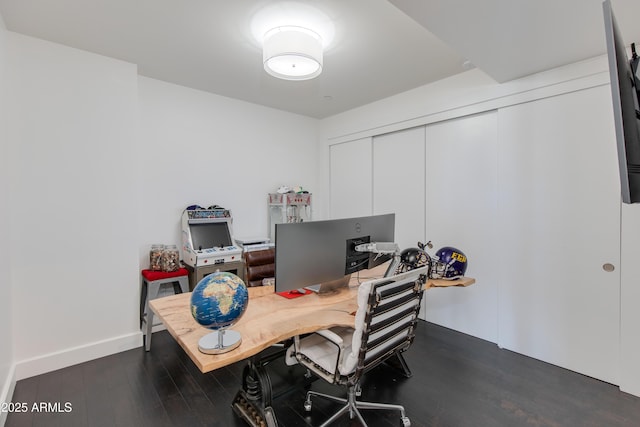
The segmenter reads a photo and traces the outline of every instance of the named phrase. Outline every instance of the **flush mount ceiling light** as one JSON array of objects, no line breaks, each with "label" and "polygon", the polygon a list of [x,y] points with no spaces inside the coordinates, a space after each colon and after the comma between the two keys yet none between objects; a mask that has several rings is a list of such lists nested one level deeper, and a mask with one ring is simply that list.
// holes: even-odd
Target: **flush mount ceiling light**
[{"label": "flush mount ceiling light", "polygon": [[307,80],[316,77],[322,72],[323,62],[323,52],[322,39],[319,34],[309,29],[298,26],[278,26],[266,32],[263,42],[263,61],[265,71],[275,77],[287,80]]}]

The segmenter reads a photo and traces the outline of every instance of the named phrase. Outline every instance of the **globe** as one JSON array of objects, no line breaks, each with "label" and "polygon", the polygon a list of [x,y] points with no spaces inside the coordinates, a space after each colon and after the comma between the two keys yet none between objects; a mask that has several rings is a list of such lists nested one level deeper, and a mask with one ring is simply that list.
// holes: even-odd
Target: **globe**
[{"label": "globe", "polygon": [[216,272],[202,278],[191,293],[191,313],[196,322],[204,327],[215,331],[199,339],[199,350],[204,353],[215,354],[226,352],[232,350],[240,345],[241,339],[239,332],[227,329],[238,321],[246,310],[248,303],[248,293],[247,288],[243,281],[237,275],[227,272]]}]

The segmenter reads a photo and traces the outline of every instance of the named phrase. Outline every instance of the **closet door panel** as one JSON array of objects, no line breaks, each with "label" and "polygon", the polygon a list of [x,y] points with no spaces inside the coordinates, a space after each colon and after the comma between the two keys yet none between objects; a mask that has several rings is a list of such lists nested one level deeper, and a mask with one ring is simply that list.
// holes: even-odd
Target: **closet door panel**
[{"label": "closet door panel", "polygon": [[[500,210],[501,244],[493,265],[500,273],[499,326],[499,344],[504,347],[617,385],[618,381],[620,302],[620,196],[609,87],[602,86],[501,109],[499,113],[500,155]],[[608,263],[616,268],[608,273],[602,266]]]},{"label": "closet door panel", "polygon": [[402,250],[408,247],[416,247],[418,241],[424,241],[425,178],[425,127],[419,127],[374,137],[373,144],[373,213],[377,214],[396,213],[395,240]]},{"label": "closet door panel", "polygon": [[426,192],[427,196],[426,225],[427,238],[433,242],[432,254],[442,246],[453,246],[464,252],[468,259],[467,275],[476,278],[476,284],[465,288],[450,288],[432,289],[426,292],[423,316],[429,321],[494,342],[497,342],[497,327],[498,255],[500,251],[497,234],[497,112],[492,112],[460,118],[428,126],[426,130],[427,151],[426,156]]},{"label": "closet door panel", "polygon": [[333,219],[364,216],[371,215],[372,205],[372,142],[370,137],[330,146],[330,218]]}]

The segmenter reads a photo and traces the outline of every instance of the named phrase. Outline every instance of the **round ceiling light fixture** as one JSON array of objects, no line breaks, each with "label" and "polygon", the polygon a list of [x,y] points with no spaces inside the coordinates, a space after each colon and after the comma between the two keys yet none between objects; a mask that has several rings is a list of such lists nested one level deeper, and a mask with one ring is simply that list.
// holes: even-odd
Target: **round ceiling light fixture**
[{"label": "round ceiling light fixture", "polygon": [[287,80],[307,80],[317,77],[322,72],[323,62],[323,48],[321,36],[308,28],[297,26],[278,26],[266,32],[263,42],[263,61],[265,71],[274,77]]}]

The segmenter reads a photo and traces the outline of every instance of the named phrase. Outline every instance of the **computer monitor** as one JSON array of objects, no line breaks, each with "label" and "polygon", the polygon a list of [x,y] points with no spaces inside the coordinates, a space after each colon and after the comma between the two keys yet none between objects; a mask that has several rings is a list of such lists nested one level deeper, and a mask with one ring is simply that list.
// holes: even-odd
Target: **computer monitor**
[{"label": "computer monitor", "polygon": [[380,215],[352,218],[285,224],[276,224],[275,269],[275,291],[280,292],[320,285],[318,293],[327,293],[348,284],[351,273],[367,268],[371,268],[388,260],[390,256],[380,256],[375,254],[356,252],[354,248],[359,244],[370,242],[394,242],[395,214]]}]

